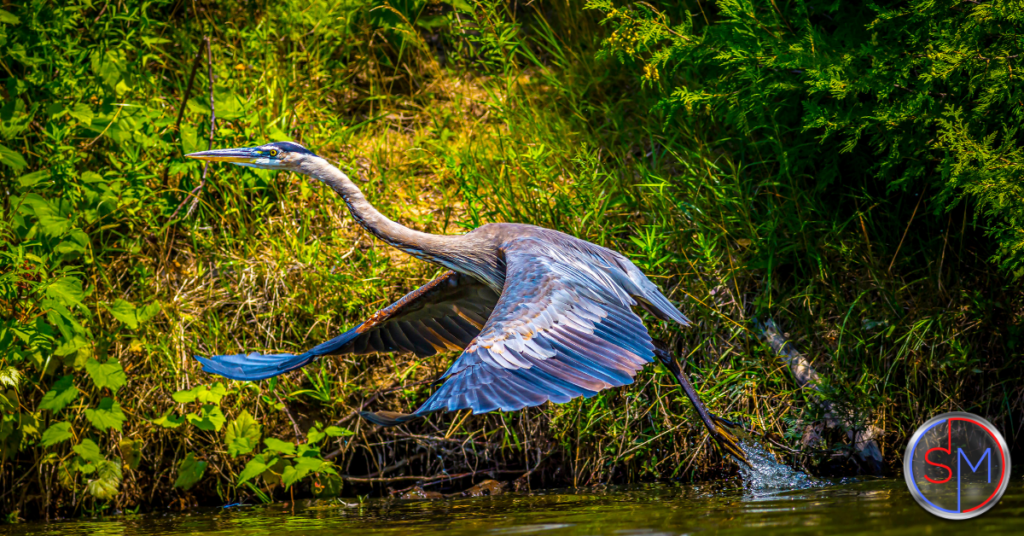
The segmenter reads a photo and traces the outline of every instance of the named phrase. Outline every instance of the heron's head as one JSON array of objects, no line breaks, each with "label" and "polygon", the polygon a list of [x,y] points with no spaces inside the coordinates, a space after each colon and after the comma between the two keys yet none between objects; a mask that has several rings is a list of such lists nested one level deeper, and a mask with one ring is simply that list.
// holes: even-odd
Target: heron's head
[{"label": "heron's head", "polygon": [[274,142],[255,147],[245,148],[219,149],[193,153],[185,155],[186,157],[210,161],[226,162],[238,165],[265,169],[301,172],[301,165],[311,159],[319,158],[315,153],[294,142]]}]

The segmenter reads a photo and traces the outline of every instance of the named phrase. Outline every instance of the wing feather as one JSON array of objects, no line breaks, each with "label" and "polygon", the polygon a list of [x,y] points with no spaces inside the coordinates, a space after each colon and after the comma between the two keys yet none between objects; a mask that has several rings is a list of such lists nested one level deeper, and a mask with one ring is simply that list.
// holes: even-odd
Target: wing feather
[{"label": "wing feather", "polygon": [[[640,303],[653,305],[659,315],[685,323],[685,317],[624,257],[581,241],[558,243],[539,237],[525,237],[508,242],[504,248],[506,271],[502,293],[481,330],[444,375],[445,382],[414,414],[392,421],[367,415],[380,424],[395,424],[432,411],[470,409],[477,414],[497,410],[511,411],[548,402],[563,403],[580,396],[591,397],[601,390],[632,383],[637,372],[654,358],[652,341],[640,318],[631,309]],[[450,322],[479,322],[470,310],[460,305]],[[448,328],[448,322],[436,322]]]},{"label": "wing feather", "polygon": [[341,354],[401,351],[413,352],[420,356],[428,356],[447,349],[464,349],[479,332],[479,328],[465,318],[488,317],[499,297],[494,291],[471,277],[449,271],[376,313],[360,325],[337,337],[301,354],[277,354],[265,355],[257,353],[217,356],[209,358],[197,357],[205,371],[240,380],[255,380],[267,378],[307,365],[320,356]]}]

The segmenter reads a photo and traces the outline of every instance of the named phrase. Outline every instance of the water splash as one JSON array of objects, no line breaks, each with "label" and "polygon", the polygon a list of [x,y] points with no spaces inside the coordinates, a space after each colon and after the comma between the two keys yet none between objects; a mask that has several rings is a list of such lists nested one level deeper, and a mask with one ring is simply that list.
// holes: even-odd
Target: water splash
[{"label": "water splash", "polygon": [[739,444],[746,456],[752,467],[748,467],[744,464],[739,465],[745,489],[752,493],[755,497],[760,496],[772,495],[777,492],[829,486],[830,482],[813,478],[802,471],[797,470],[776,461],[775,456],[758,443],[740,440]]}]

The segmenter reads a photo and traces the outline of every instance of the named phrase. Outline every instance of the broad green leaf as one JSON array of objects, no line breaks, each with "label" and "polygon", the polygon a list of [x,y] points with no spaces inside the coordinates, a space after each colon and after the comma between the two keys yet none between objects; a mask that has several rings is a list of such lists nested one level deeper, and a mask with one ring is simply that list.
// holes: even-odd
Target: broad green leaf
[{"label": "broad green leaf", "polygon": [[270,140],[275,141],[287,141],[292,139],[293,137],[283,131],[275,125],[269,128],[267,135]]},{"label": "broad green leaf", "polygon": [[44,447],[49,447],[72,438],[71,425],[69,422],[59,422],[50,426],[42,435],[41,442]]},{"label": "broad green leaf", "polygon": [[294,444],[270,437],[264,439],[264,442],[268,448],[279,453],[289,455],[294,455],[296,451],[296,448]]},{"label": "broad green leaf", "polygon": [[13,366],[4,366],[0,363],[0,386],[9,387],[17,391],[20,383],[21,383],[23,376],[22,372],[17,368]]},{"label": "broad green leaf", "polygon": [[129,468],[133,470],[137,468],[141,460],[142,453],[143,441],[139,440],[134,440],[124,439],[119,442],[119,447],[123,461]]},{"label": "broad green leaf", "polygon": [[122,427],[123,423],[126,419],[121,407],[117,402],[108,397],[104,397],[97,408],[85,410],[85,416],[93,426],[102,431],[112,428],[122,431]]},{"label": "broad green leaf", "polygon": [[[150,319],[158,313],[161,309],[161,305],[157,302],[152,303],[141,308],[137,308],[131,303],[122,299],[118,299],[112,304],[104,304],[104,307],[119,321],[125,324],[132,329],[137,329],[139,325]],[[84,253],[84,244],[82,248]]]},{"label": "broad green leaf", "polygon": [[80,255],[84,255],[86,250],[82,245],[72,241],[63,241],[55,247],[54,250],[57,254],[66,255],[66,260],[75,259]]},{"label": "broad green leaf", "polygon": [[73,383],[73,375],[65,375],[54,384],[50,391],[45,394],[38,407],[40,409],[49,410],[55,413],[63,409],[78,396],[79,391]]},{"label": "broad green leaf", "polygon": [[171,396],[176,402],[185,404],[195,401],[202,403],[218,404],[226,393],[226,389],[222,382],[217,382],[211,386],[205,385],[200,385],[188,390],[178,391]]},{"label": "broad green leaf", "polygon": [[162,305],[158,302],[154,302],[136,310],[137,319],[140,324],[144,323],[152,318],[162,310]]},{"label": "broad green leaf", "polygon": [[323,431],[328,435],[332,437],[351,436],[355,433],[346,428],[334,426],[330,426]]},{"label": "broad green leaf", "polygon": [[96,469],[93,473],[93,478],[88,481],[86,487],[87,491],[94,497],[98,499],[105,500],[111,499],[118,493],[120,485],[122,481],[122,474],[120,464],[116,462],[108,460],[103,460],[95,464]]},{"label": "broad green leaf", "polygon": [[172,410],[168,409],[162,416],[152,419],[150,422],[165,428],[176,428],[185,422],[185,416],[177,416],[171,415]]},{"label": "broad green leaf", "polygon": [[331,465],[330,462],[327,462],[319,458],[306,457],[295,458],[295,468],[315,472],[320,470],[325,465]]},{"label": "broad green leaf", "polygon": [[296,456],[305,457],[320,457],[320,449],[316,445],[308,443],[296,445]]},{"label": "broad green leaf", "polygon": [[320,442],[324,438],[328,436],[324,431],[320,430],[318,426],[313,426],[307,433],[307,444],[311,445],[315,445]]},{"label": "broad green leaf", "polygon": [[149,37],[143,36],[142,41],[147,45],[151,46],[173,42],[172,40],[156,37]]},{"label": "broad green leaf", "polygon": [[205,386],[204,390],[197,393],[196,398],[200,403],[220,404],[221,399],[226,395],[226,388],[223,383],[218,382],[210,386]]},{"label": "broad green leaf", "polygon": [[5,445],[8,439],[14,434],[16,422],[14,419],[0,415],[0,456],[5,456],[9,451],[5,452],[5,448],[10,448]]},{"label": "broad green leaf", "polygon": [[62,357],[71,354],[89,346],[89,342],[83,337],[76,334],[69,340],[67,340],[54,350],[54,355]]},{"label": "broad green leaf", "polygon": [[269,467],[266,460],[263,455],[258,455],[251,459],[247,464],[241,473],[239,474],[237,484],[241,484],[265,472]]},{"label": "broad green leaf", "polygon": [[466,0],[442,0],[446,3],[450,5],[456,9],[462,11],[466,13],[473,13],[474,9],[470,3]]},{"label": "broad green leaf", "polygon": [[285,459],[274,457],[267,462],[268,468],[261,476],[265,485],[271,487],[277,486],[277,485],[282,483],[281,477],[286,467],[290,465]]},{"label": "broad green leaf", "polygon": [[0,23],[12,25],[15,25],[19,24],[20,20],[18,17],[7,11],[0,9]]},{"label": "broad green leaf", "polygon": [[45,114],[51,119],[57,119],[62,117],[66,112],[66,110],[62,103],[58,102],[51,102],[45,106]]},{"label": "broad green leaf", "polygon": [[187,414],[188,421],[195,426],[203,430],[210,431],[219,431],[227,420],[219,406],[209,404],[204,406],[199,414],[191,413]]},{"label": "broad green leaf", "polygon": [[22,175],[18,180],[22,188],[29,188],[41,182],[49,179],[51,175],[49,170],[45,169]]},{"label": "broad green leaf", "polygon": [[250,453],[257,448],[259,444],[258,440],[254,441],[247,437],[235,437],[228,444],[228,452],[233,458],[241,455]]},{"label": "broad green leaf", "polygon": [[69,115],[85,125],[90,125],[94,117],[94,114],[91,108],[85,103],[78,103],[69,111]]},{"label": "broad green leaf", "polygon": [[81,182],[89,184],[96,183],[105,183],[108,181],[103,176],[97,173],[90,171],[86,171],[81,174],[79,178]]},{"label": "broad green leaf", "polygon": [[192,402],[196,399],[197,393],[199,390],[205,388],[205,386],[198,386],[192,389],[179,391],[172,394],[172,399],[181,404],[186,404]]},{"label": "broad green leaf", "polygon": [[6,392],[7,393],[0,391],[0,416],[5,412],[10,412],[18,408],[19,406],[16,393],[12,388]]},{"label": "broad green leaf", "polygon": [[0,163],[8,166],[12,168],[16,171],[20,171],[26,167],[27,163],[21,155],[3,145],[0,145]]},{"label": "broad green leaf", "polygon": [[89,462],[99,462],[105,459],[104,458],[98,445],[90,439],[83,439],[81,443],[73,447],[74,452],[80,456],[85,460]]},{"label": "broad green leaf", "polygon": [[289,465],[284,468],[281,477],[282,481],[286,489],[287,489],[293,484],[308,474],[309,470],[296,469],[296,466]]},{"label": "broad green leaf", "polygon": [[97,388],[107,388],[115,392],[126,383],[126,376],[120,363],[115,360],[110,360],[102,364],[95,360],[90,358],[86,362],[85,368]]},{"label": "broad green leaf", "polygon": [[[183,124],[182,123],[180,131],[182,150],[185,154],[197,151],[197,131],[195,127],[187,123]],[[191,108],[191,103],[188,104]]]},{"label": "broad green leaf", "polygon": [[[232,120],[240,118],[244,116],[248,106],[246,100],[235,94],[230,88],[218,86],[214,91],[214,105],[218,119]],[[209,116],[211,112],[209,100],[205,97],[196,97],[189,100],[187,103],[189,110],[195,113]]]},{"label": "broad green leaf", "polygon": [[[34,194],[26,195],[20,212],[33,214],[42,233],[50,237],[61,237],[72,227],[72,222],[66,215],[62,213],[57,203]],[[84,295],[80,281],[73,277],[65,277],[53,282],[56,288],[47,288],[47,296],[61,301],[65,306],[81,305],[81,299]]]},{"label": "broad green leaf", "polygon": [[82,304],[81,300],[85,297],[85,293],[82,288],[82,283],[77,278],[71,277],[64,277],[53,282],[48,285],[45,292],[46,296],[60,302],[67,307],[77,306]]},{"label": "broad green leaf", "polygon": [[119,321],[127,325],[132,329],[138,328],[138,323],[135,306],[126,300],[118,299],[112,304],[104,304],[104,307]]},{"label": "broad green leaf", "polygon": [[227,426],[225,438],[229,454],[234,457],[251,452],[259,443],[261,435],[260,425],[255,420],[248,411],[243,410],[236,419]]},{"label": "broad green leaf", "polygon": [[189,489],[201,480],[208,462],[203,461],[197,461],[191,451],[180,464],[178,470],[178,476],[173,485],[174,488]]},{"label": "broad green leaf", "polygon": [[95,462],[87,461],[80,457],[75,457],[74,460],[75,465],[75,469],[79,472],[85,475],[89,475],[95,472],[97,468],[97,464]]},{"label": "broad green leaf", "polygon": [[27,436],[37,436],[41,434],[40,428],[42,424],[39,418],[38,414],[23,412],[19,414],[20,428],[23,434]]},{"label": "broad green leaf", "polygon": [[297,458],[294,465],[287,466],[282,473],[282,481],[287,488],[312,472],[319,472],[324,465],[331,465],[318,458],[303,457],[305,458]]}]

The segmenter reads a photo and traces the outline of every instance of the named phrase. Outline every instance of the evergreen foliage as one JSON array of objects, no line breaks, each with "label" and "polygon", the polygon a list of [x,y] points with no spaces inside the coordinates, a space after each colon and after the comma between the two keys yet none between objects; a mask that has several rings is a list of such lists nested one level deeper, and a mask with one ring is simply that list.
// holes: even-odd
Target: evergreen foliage
[{"label": "evergreen foliage", "polygon": [[852,184],[877,183],[889,191],[926,191],[928,209],[939,212],[970,202],[999,244],[993,259],[1018,276],[1024,274],[1024,109],[1024,3],[1017,1],[926,0],[879,2],[793,0],[774,2],[732,0],[657,8],[644,2],[618,8],[609,0],[595,0],[587,5],[605,12],[613,33],[607,41],[606,52],[643,66],[645,83],[664,90],[661,106],[678,115],[704,114],[735,130],[755,164],[750,172],[807,178],[806,187],[821,190]]}]

